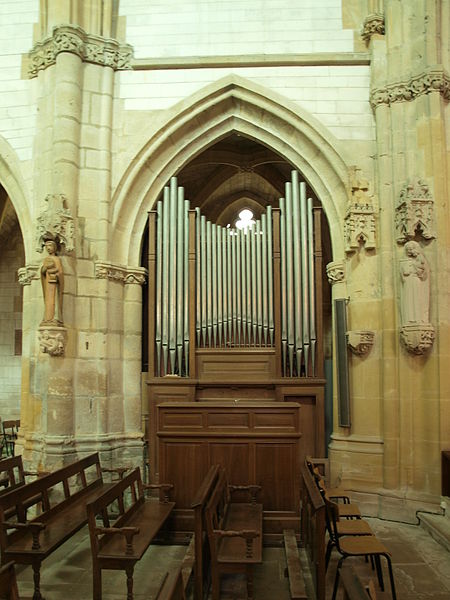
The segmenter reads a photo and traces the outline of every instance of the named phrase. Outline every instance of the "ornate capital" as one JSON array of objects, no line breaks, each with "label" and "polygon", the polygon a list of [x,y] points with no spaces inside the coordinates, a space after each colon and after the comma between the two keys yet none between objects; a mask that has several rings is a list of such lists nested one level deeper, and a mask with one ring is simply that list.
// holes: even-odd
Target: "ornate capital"
[{"label": "ornate capital", "polygon": [[365,331],[361,330],[359,331],[350,331],[346,332],[347,345],[351,351],[355,354],[359,356],[363,356],[368,354],[372,347],[374,342],[374,337],[375,335],[373,331]]},{"label": "ornate capital", "polygon": [[326,265],[326,270],[329,283],[333,285],[337,283],[341,283],[345,281],[345,264],[341,261],[334,261],[336,262],[331,262]]},{"label": "ornate capital", "polygon": [[362,175],[361,170],[353,166],[350,171],[350,198],[344,220],[344,234],[346,246],[345,251],[348,253],[353,252],[359,249],[363,244],[367,250],[375,248],[375,210],[373,204],[373,196],[369,194],[369,183]]},{"label": "ornate capital", "polygon": [[408,352],[417,355],[424,355],[433,345],[435,337],[435,332],[434,327],[430,324],[412,324],[410,325],[404,325],[400,330],[401,341]]},{"label": "ornate capital", "polygon": [[55,241],[58,246],[64,245],[67,252],[74,251],[74,222],[70,210],[66,207],[67,199],[64,194],[48,194],[45,199],[48,204],[46,208],[37,219],[36,248],[37,252],[42,252],[46,240],[50,239]]},{"label": "ornate capital", "polygon": [[40,350],[42,353],[46,353],[52,356],[62,356],[64,355],[67,338],[67,329],[59,326],[41,326],[38,330],[38,334]]},{"label": "ornate capital", "polygon": [[101,279],[107,279],[125,284],[137,284],[141,285],[145,284],[147,271],[144,267],[128,267],[121,265],[117,265],[107,262],[97,261],[95,264],[95,277]]},{"label": "ornate capital", "polygon": [[115,70],[131,69],[131,61],[133,50],[129,44],[119,44],[116,40],[88,34],[80,27],[72,25],[60,25],[53,28],[52,36],[36,44],[29,54],[30,61],[29,70],[29,77],[36,77],[38,72],[56,63],[56,59],[59,53],[66,52],[78,55],[83,61],[113,68]]},{"label": "ornate capital", "polygon": [[369,43],[372,36],[376,34],[381,35],[385,35],[385,23],[383,14],[376,13],[370,15],[365,19],[363,24],[363,28],[361,32],[361,36],[366,43]]},{"label": "ornate capital", "polygon": [[382,88],[376,88],[372,90],[370,99],[371,105],[374,110],[381,104],[385,104],[389,105],[396,102],[413,100],[419,96],[433,92],[439,92],[446,101],[450,100],[450,77],[445,71],[443,67],[438,66],[430,69],[405,81],[398,82],[390,84]]},{"label": "ornate capital", "polygon": [[18,269],[18,279],[20,284],[24,286],[26,285],[30,285],[32,280],[36,280],[39,279],[39,275],[40,265],[26,265],[26,266]]},{"label": "ornate capital", "polygon": [[404,243],[411,239],[415,238],[416,234],[420,234],[425,239],[434,239],[436,236],[435,232],[434,211],[434,201],[429,190],[429,186],[423,180],[417,179],[408,184],[401,190],[395,211],[396,238],[398,243]]}]

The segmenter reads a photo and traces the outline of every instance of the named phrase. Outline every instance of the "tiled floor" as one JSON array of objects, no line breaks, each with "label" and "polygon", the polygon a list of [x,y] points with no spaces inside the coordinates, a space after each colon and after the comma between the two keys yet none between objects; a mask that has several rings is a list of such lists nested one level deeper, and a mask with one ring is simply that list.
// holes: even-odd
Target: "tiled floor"
[{"label": "tiled floor", "polygon": [[[384,542],[392,554],[398,600],[426,600],[431,598],[439,600],[450,600],[450,553],[418,526],[401,524],[373,519],[368,519],[376,533]],[[41,574],[41,590],[47,600],[89,600],[92,596],[92,576],[89,539],[87,529],[83,529],[43,563]],[[187,547],[181,546],[152,546],[135,570],[135,600],[153,600],[165,573],[179,564]],[[255,600],[289,600],[288,583],[284,575],[285,564],[283,548],[265,548],[263,565],[255,569],[254,578]],[[105,571],[103,577],[103,600],[122,600],[126,598],[125,575],[121,572]],[[242,600],[245,596],[245,581],[237,575],[223,581],[222,600]],[[33,588],[31,567],[17,566],[17,575],[21,597],[31,597]],[[369,565],[356,559],[349,559],[362,579],[376,578]],[[337,560],[337,556],[333,555],[327,575],[327,598],[331,598],[331,593]],[[388,588],[388,576],[385,568],[385,580]]]}]

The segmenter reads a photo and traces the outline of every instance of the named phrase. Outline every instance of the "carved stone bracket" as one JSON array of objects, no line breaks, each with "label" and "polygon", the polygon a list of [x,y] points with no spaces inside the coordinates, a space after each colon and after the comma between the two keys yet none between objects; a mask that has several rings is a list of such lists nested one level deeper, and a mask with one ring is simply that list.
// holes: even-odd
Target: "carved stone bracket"
[{"label": "carved stone bracket", "polygon": [[433,92],[439,92],[446,101],[450,100],[450,77],[442,67],[437,67],[428,70],[406,81],[398,82],[385,86],[385,87],[372,90],[370,100],[373,110],[382,104],[390,104],[401,101],[409,101],[413,100],[419,96]]},{"label": "carved stone bracket", "polygon": [[333,285],[337,283],[341,283],[345,281],[345,264],[341,261],[334,261],[336,262],[331,262],[326,265],[326,270],[329,283]]},{"label": "carved stone bracket", "polygon": [[385,23],[383,14],[376,13],[370,15],[365,19],[363,24],[363,28],[361,32],[361,36],[366,43],[369,43],[372,36],[376,34],[381,35],[385,35]]},{"label": "carved stone bracket", "polygon": [[56,63],[56,59],[59,53],[66,52],[78,55],[83,61],[113,68],[115,70],[131,69],[131,61],[133,50],[129,44],[120,44],[114,39],[105,38],[86,33],[81,27],[70,25],[60,25],[53,28],[52,36],[36,44],[29,54],[29,77],[36,77],[38,72]]},{"label": "carved stone bracket", "polygon": [[66,327],[46,325],[38,327],[38,334],[40,350],[42,353],[46,353],[53,357],[58,356],[62,356],[64,355],[67,339],[67,331]]},{"label": "carved stone bracket", "polygon": [[26,266],[18,269],[18,280],[20,284],[24,286],[26,285],[30,285],[32,280],[38,280],[40,276],[39,275],[40,265],[26,265]]},{"label": "carved stone bracket", "polygon": [[67,199],[64,194],[48,194],[45,199],[48,204],[46,208],[37,219],[36,248],[37,252],[42,252],[46,239],[52,239],[59,245],[64,245],[67,252],[74,251],[74,222],[70,210],[66,207]]},{"label": "carved stone bracket", "polygon": [[433,345],[435,337],[435,332],[434,327],[430,324],[409,324],[401,327],[400,332],[401,341],[408,352],[417,355],[424,355]]},{"label": "carved stone bracket", "polygon": [[359,356],[363,356],[368,354],[372,347],[374,342],[374,337],[375,335],[373,331],[365,331],[361,330],[359,331],[350,331],[346,332],[347,344],[350,350],[355,354]]},{"label": "carved stone bracket", "polygon": [[344,224],[345,252],[350,253],[356,251],[363,244],[367,250],[375,249],[375,233],[376,229],[375,220],[375,210],[373,204],[373,196],[368,193],[369,185],[367,180],[361,176],[359,168],[352,167],[350,174],[350,199],[344,220]]},{"label": "carved stone bracket", "polygon": [[423,180],[417,179],[405,186],[401,191],[400,196],[395,209],[395,222],[397,234],[396,238],[398,243],[404,243],[411,239],[415,238],[417,232],[426,240],[435,238],[434,201],[429,190],[429,186]]},{"label": "carved stone bracket", "polygon": [[107,279],[125,284],[136,284],[143,285],[146,280],[147,270],[142,267],[128,267],[120,265],[117,265],[107,262],[96,261],[95,266],[95,277],[101,279]]}]

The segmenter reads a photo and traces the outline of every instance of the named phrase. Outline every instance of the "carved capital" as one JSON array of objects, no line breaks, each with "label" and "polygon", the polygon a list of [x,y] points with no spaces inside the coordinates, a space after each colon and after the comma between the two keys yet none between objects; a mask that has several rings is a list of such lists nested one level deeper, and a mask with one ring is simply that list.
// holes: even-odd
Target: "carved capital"
[{"label": "carved capital", "polygon": [[333,285],[337,283],[341,283],[345,281],[345,264],[341,261],[334,261],[336,262],[331,262],[326,265],[326,270],[329,283]]},{"label": "carved capital", "polygon": [[435,332],[434,327],[430,324],[409,324],[401,327],[400,332],[401,341],[408,352],[417,355],[422,355],[429,351],[433,345],[435,337]]},{"label": "carved capital", "polygon": [[346,332],[347,345],[351,351],[355,354],[359,356],[363,356],[368,354],[372,347],[374,342],[375,335],[373,331],[365,331],[362,330],[358,331],[350,331]]},{"label": "carved capital", "polygon": [[367,250],[374,249],[376,244],[375,239],[375,233],[376,229],[375,220],[375,210],[373,204],[373,197],[369,192],[369,184],[366,178],[362,175],[361,170],[353,166],[350,170],[350,183],[349,190],[350,198],[344,220],[344,234],[347,253],[353,252],[359,249],[362,244]]},{"label": "carved capital", "polygon": [[145,284],[147,271],[145,268],[137,267],[128,267],[121,265],[117,265],[107,262],[97,261],[95,264],[95,277],[101,279],[107,279],[125,284],[137,284],[141,285]]},{"label": "carved capital", "polygon": [[365,19],[363,24],[363,28],[361,32],[361,36],[366,43],[369,43],[372,36],[376,34],[381,35],[385,35],[385,22],[383,14],[376,13],[370,15]]},{"label": "carved capital", "polygon": [[63,194],[48,194],[45,199],[47,206],[37,219],[36,250],[41,253],[46,240],[50,239],[56,242],[58,246],[64,245],[66,251],[70,252],[74,250],[74,221],[70,211],[67,207],[67,197]]},{"label": "carved capital", "polygon": [[422,180],[416,179],[405,186],[401,191],[395,210],[396,239],[398,243],[403,243],[415,238],[417,233],[427,240],[435,238],[434,200],[430,192],[428,184]]},{"label": "carved capital", "polygon": [[24,286],[26,285],[30,285],[32,280],[36,280],[39,279],[39,273],[40,265],[26,265],[26,266],[18,269],[18,279],[20,284]]},{"label": "carved capital", "polygon": [[53,357],[58,356],[62,356],[64,355],[67,339],[67,329],[59,326],[41,326],[38,330],[38,334],[40,350],[42,353],[46,353]]},{"label": "carved capital", "polygon": [[59,53],[64,52],[75,54],[80,57],[82,61],[110,67],[116,70],[131,69],[131,61],[133,50],[129,44],[119,44],[116,40],[88,34],[80,27],[73,25],[60,25],[53,28],[52,36],[35,44],[34,48],[30,52],[29,77],[36,77],[38,72],[54,64]]},{"label": "carved capital", "polygon": [[372,90],[370,100],[372,108],[375,109],[381,104],[385,104],[389,105],[395,102],[415,100],[419,96],[433,92],[439,92],[446,101],[450,100],[450,77],[445,71],[443,67],[439,66],[430,69],[405,81],[402,81],[390,84],[382,88],[377,88]]}]

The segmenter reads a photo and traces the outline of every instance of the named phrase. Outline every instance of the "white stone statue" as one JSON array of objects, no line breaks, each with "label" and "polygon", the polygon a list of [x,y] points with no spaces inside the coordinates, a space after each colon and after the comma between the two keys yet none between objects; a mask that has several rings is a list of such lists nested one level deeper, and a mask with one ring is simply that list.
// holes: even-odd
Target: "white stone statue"
[{"label": "white stone statue", "polygon": [[44,317],[40,325],[52,324],[57,325],[63,325],[63,303],[64,275],[61,260],[56,254],[57,248],[57,243],[53,240],[46,240],[45,245],[48,255],[43,261],[41,268],[41,278],[44,300]]},{"label": "white stone statue", "polygon": [[408,241],[404,247],[406,258],[400,260],[400,274],[402,282],[401,307],[401,312],[402,324],[406,325],[414,323],[421,324],[429,324],[430,286],[430,272],[428,263],[424,255],[418,242],[414,241]]}]

